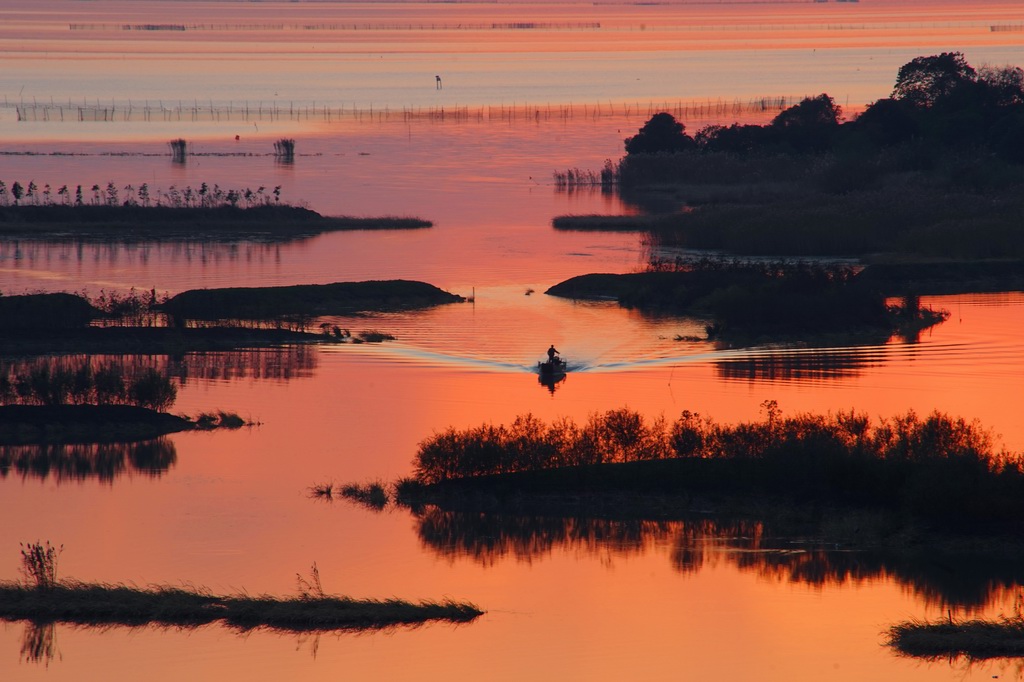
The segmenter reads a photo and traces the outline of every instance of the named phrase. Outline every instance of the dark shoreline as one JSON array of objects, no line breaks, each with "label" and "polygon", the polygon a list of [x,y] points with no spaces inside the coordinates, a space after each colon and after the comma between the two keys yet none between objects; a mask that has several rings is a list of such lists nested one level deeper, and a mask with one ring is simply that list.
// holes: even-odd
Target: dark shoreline
[{"label": "dark shoreline", "polygon": [[147,408],[129,405],[0,405],[0,445],[73,444],[85,444],[140,441],[182,431],[205,430],[218,426]]},{"label": "dark shoreline", "polygon": [[222,240],[276,240],[309,237],[327,232],[348,230],[419,229],[432,227],[432,222],[418,218],[389,216],[379,217],[324,216],[307,208],[281,204],[262,205],[244,208],[234,206],[194,207],[119,205],[52,205],[0,206],[0,238],[4,239],[132,241]]}]

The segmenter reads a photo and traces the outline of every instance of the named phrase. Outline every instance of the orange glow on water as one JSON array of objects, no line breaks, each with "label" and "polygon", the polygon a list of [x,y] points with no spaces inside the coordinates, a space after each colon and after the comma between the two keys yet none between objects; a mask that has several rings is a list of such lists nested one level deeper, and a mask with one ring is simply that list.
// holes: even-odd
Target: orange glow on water
[{"label": "orange glow on water", "polygon": [[[232,410],[260,424],[234,432],[177,434],[163,443],[159,467],[132,450],[111,453],[123,466],[111,475],[11,467],[0,478],[0,578],[15,578],[17,543],[47,540],[65,544],[59,574],[89,581],[206,586],[214,592],[289,595],[315,560],[327,591],[362,597],[471,600],[488,611],[477,623],[366,634],[284,635],[259,631],[241,635],[216,625],[193,630],[55,628],[58,657],[40,662],[18,656],[26,625],[0,624],[0,679],[36,680],[183,679],[609,679],[934,680],[1014,674],[1014,664],[925,663],[898,658],[882,645],[884,629],[900,620],[959,613],[1008,614],[1023,579],[1016,567],[976,566],[960,571],[832,548],[759,544],[757,528],[696,530],[679,522],[610,523],[597,519],[492,519],[385,513],[310,498],[313,484],[394,480],[410,474],[417,444],[438,429],[507,423],[527,411],[546,421],[628,407],[651,419],[693,409],[724,424],[761,419],[764,400],[777,400],[784,414],[857,409],[874,418],[935,410],[982,421],[1013,451],[1024,450],[1018,393],[1024,382],[1024,295],[1016,293],[931,297],[923,302],[950,310],[950,319],[914,340],[844,348],[719,348],[700,340],[702,321],[651,318],[613,306],[551,299],[541,292],[558,281],[587,272],[627,272],[645,263],[639,235],[555,232],[550,218],[567,213],[626,213],[637,209],[600,190],[558,193],[551,185],[552,170],[600,168],[661,102],[833,93],[847,111],[889,93],[898,65],[921,53],[964,48],[971,63],[1019,61],[1024,11],[1017,2],[697,3],[88,2],[12,0],[0,8],[2,180],[60,184],[282,186],[284,198],[329,214],[415,213],[436,224],[416,233],[344,232],[286,244],[0,244],[0,290],[181,290],[199,287],[273,285],[398,277],[430,281],[476,301],[423,312],[331,320],[355,332],[375,328],[396,334],[394,343],[176,358],[186,376],[174,412]],[[124,109],[154,102],[209,100],[212,120],[17,121],[22,105],[54,99],[72,120],[81,102]],[[552,392],[538,382],[534,365],[551,342],[569,358],[572,371]],[[461,107],[499,111],[494,117],[404,118],[400,112]],[[318,103],[359,112],[341,119],[287,117],[279,112]],[[296,164],[277,164],[268,149],[283,134],[299,138]],[[186,136],[197,154],[183,166],[167,161],[165,140]],[[183,24],[188,31],[122,29],[125,24]],[[575,102],[573,116],[549,114]],[[687,120],[691,133],[708,119]]]}]

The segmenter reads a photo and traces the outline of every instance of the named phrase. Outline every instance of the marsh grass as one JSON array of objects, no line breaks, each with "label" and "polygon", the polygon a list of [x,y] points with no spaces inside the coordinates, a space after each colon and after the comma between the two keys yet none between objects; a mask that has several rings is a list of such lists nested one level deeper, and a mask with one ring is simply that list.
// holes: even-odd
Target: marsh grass
[{"label": "marsh grass", "polygon": [[34,663],[42,662],[46,665],[58,655],[56,636],[56,627],[55,623],[39,624],[30,622],[26,624],[23,634],[20,653],[21,660]]},{"label": "marsh grass", "polygon": [[222,411],[201,413],[195,417],[193,422],[198,429],[203,430],[209,430],[221,428],[236,430],[245,426],[253,425],[253,422],[247,421],[235,413],[230,413]]},{"label": "marsh grass", "polygon": [[317,575],[316,586],[297,597],[283,598],[268,596],[215,596],[205,589],[158,586],[141,589],[129,586],[61,581],[46,589],[16,583],[0,582],[0,618],[7,620],[29,620],[37,624],[60,622],[97,626],[112,625],[138,626],[151,624],[178,627],[193,627],[219,621],[242,631],[263,628],[293,632],[339,630],[377,629],[441,620],[458,623],[471,621],[483,613],[475,605],[451,600],[411,602],[397,599],[379,600],[326,595],[320,588]]},{"label": "marsh grass", "polygon": [[185,163],[187,154],[187,140],[180,138],[168,141],[168,145],[171,151],[172,162],[181,164]]},{"label": "marsh grass", "polygon": [[52,546],[48,540],[45,544],[37,542],[27,544],[20,544],[21,550],[21,572],[25,579],[27,584],[41,590],[51,590],[57,585],[57,565],[59,557],[63,550],[63,545],[58,547]]},{"label": "marsh grass", "polygon": [[282,138],[274,142],[274,153],[276,158],[283,163],[293,163],[295,155],[295,140],[291,138]]},{"label": "marsh grass", "polygon": [[332,482],[327,482],[325,483],[317,483],[310,487],[310,496],[319,499],[325,499],[329,501],[333,501],[336,488],[335,484]]},{"label": "marsh grass", "polygon": [[390,500],[386,484],[380,481],[376,481],[371,483],[361,484],[352,483],[343,485],[339,488],[339,495],[345,498],[377,511],[384,509]]},{"label": "marsh grass", "polygon": [[304,578],[300,572],[296,574],[298,590],[302,599],[325,599],[325,594],[322,585],[318,568],[316,562],[312,563],[308,579]]},{"label": "marsh grass", "polygon": [[365,330],[358,333],[358,334],[353,340],[354,343],[382,343],[380,342],[395,340],[396,337],[388,333],[377,330]]},{"label": "marsh grass", "polygon": [[998,657],[1024,657],[1024,618],[1019,612],[1011,616],[1005,616],[992,620],[977,619],[958,621],[951,617],[946,621],[928,621],[914,620],[896,624],[888,630],[888,644],[903,654],[930,659],[944,659],[961,656],[971,659],[982,659]]}]

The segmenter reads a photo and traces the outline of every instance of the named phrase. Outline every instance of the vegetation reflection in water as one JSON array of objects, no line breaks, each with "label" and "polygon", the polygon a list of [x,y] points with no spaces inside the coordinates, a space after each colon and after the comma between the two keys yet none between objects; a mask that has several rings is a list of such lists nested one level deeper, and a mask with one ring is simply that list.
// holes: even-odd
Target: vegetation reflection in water
[{"label": "vegetation reflection in water", "polygon": [[972,612],[1008,600],[1024,585],[1024,566],[1014,558],[992,554],[980,561],[977,553],[915,548],[898,551],[856,549],[812,537],[794,536],[777,523],[746,519],[729,520],[710,518],[666,521],[529,515],[446,510],[431,504],[413,510],[417,534],[424,547],[447,558],[467,557],[487,567],[506,559],[530,562],[560,550],[584,551],[595,556],[629,557],[666,548],[671,567],[681,573],[692,573],[724,563],[765,578],[817,587],[890,579],[905,587],[929,605]]},{"label": "vegetation reflection in water", "polygon": [[112,483],[116,478],[138,474],[150,477],[159,477],[169,470],[177,461],[177,452],[173,441],[165,437],[137,442],[72,444],[60,443],[36,445],[0,445],[0,480],[16,474],[25,480],[33,478],[58,484],[84,481],[94,479],[104,483]]}]

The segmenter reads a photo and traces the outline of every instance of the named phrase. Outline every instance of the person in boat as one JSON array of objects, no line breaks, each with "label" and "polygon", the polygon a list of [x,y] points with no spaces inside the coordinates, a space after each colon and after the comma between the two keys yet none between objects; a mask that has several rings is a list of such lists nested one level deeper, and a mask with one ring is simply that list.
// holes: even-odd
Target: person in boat
[{"label": "person in boat", "polygon": [[559,353],[552,343],[547,352],[548,362],[551,366],[555,366],[561,362],[560,358],[558,358]]}]

